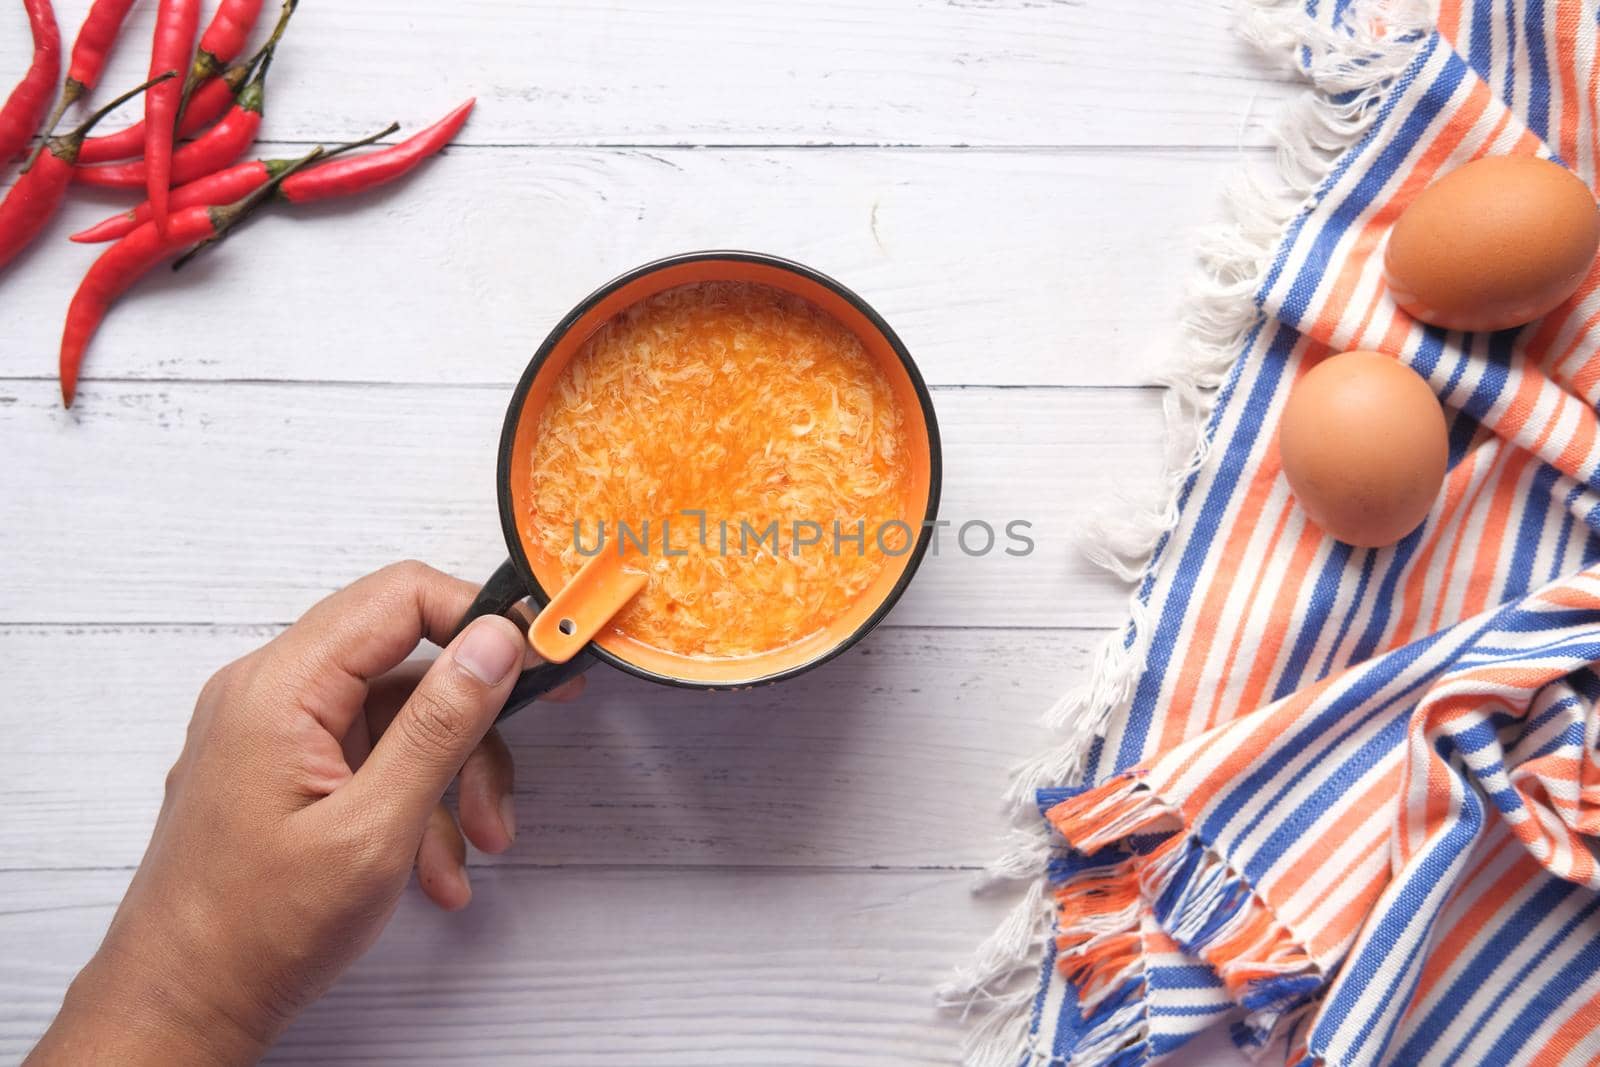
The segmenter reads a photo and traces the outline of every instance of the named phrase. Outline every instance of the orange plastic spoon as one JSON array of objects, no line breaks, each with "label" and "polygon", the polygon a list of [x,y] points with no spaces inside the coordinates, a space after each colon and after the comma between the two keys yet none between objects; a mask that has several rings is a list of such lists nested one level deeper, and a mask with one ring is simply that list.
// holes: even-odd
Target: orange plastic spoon
[{"label": "orange plastic spoon", "polygon": [[528,640],[538,656],[551,663],[565,663],[580,652],[610,619],[644,588],[648,579],[646,574],[628,567],[628,560],[616,551],[606,550],[589,560],[535,617],[528,630]]}]

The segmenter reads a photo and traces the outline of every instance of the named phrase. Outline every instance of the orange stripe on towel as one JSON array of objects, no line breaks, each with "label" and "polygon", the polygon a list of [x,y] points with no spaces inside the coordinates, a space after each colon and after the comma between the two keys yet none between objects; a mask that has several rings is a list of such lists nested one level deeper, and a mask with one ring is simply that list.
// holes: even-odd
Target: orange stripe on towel
[{"label": "orange stripe on towel", "polygon": [[[1256,569],[1241,612],[1241,619],[1248,620],[1253,614],[1256,601],[1270,568],[1264,566]],[[1268,560],[1272,558],[1293,510],[1285,507],[1280,513],[1263,552],[1263,558]],[[1230,644],[1219,674],[1225,680],[1233,675],[1236,658],[1242,646],[1242,634],[1245,627],[1241,627],[1241,631]],[[1219,708],[1225,692],[1225,686],[1214,687],[1204,729],[1208,730],[1216,726]],[[1276,453],[1276,441],[1269,447]]]},{"label": "orange stripe on towel", "polygon": [[1570,166],[1578,163],[1578,126],[1582,102],[1577,83],[1577,65],[1578,35],[1581,18],[1580,6],[1572,0],[1558,0],[1554,23],[1556,61],[1555,66],[1559,76],[1561,107],[1559,130],[1559,151],[1561,156]]},{"label": "orange stripe on towel", "polygon": [[[1320,832],[1315,843],[1278,877],[1273,879],[1264,887],[1272,901],[1289,901],[1299,894],[1311,877],[1325,868],[1329,856],[1345,844],[1376,812],[1389,806],[1392,802],[1401,777],[1402,765],[1397,759],[1391,768],[1373,781],[1370,786],[1349,804],[1336,821]],[[1338,885],[1332,883],[1318,898],[1308,902],[1300,914],[1301,919],[1320,905],[1322,898]],[[1376,845],[1388,840],[1388,827],[1378,830]],[[1363,859],[1374,845],[1363,850]],[[1353,866],[1360,867],[1359,859]]]},{"label": "orange stripe on towel", "polygon": [[1461,11],[1461,0],[1441,0],[1437,24],[1438,32],[1455,47],[1459,34]]},{"label": "orange stripe on towel", "polygon": [[1591,1037],[1600,1027],[1600,992],[1597,992],[1575,1010],[1560,1026],[1530,1062],[1528,1067],[1558,1067],[1578,1045],[1579,1041]]},{"label": "orange stripe on towel", "polygon": [[[1416,1010],[1464,951],[1473,945],[1484,927],[1540,868],[1536,860],[1524,852],[1505,872],[1493,880],[1478,898],[1430,951],[1422,971],[1408,1012]],[[1468,876],[1464,884],[1471,885],[1515,839],[1506,835],[1493,847],[1479,864],[1476,871]]]}]

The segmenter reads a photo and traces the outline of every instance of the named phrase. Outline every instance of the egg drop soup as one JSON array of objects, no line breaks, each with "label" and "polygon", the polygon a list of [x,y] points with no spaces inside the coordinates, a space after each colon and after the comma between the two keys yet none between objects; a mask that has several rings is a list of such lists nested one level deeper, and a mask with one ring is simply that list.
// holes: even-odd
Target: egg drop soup
[{"label": "egg drop soup", "polygon": [[619,314],[594,334],[561,373],[540,416],[531,465],[530,522],[536,572],[568,580],[600,549],[617,552],[619,522],[629,529],[627,566],[648,573],[647,587],[611,622],[614,631],[663,651],[691,657],[732,658],[769,653],[809,638],[844,613],[917,538],[902,518],[912,513],[904,420],[889,382],[852,332],[803,298],[753,282],[700,282],[660,292]]}]

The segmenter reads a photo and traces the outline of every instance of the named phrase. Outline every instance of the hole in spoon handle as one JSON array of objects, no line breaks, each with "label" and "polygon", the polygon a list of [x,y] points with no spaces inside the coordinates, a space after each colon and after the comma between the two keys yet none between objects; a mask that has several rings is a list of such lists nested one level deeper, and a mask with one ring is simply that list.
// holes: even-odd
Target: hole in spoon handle
[{"label": "hole in spoon handle", "polygon": [[595,636],[647,583],[646,574],[625,569],[622,558],[613,553],[603,553],[589,560],[550,601],[534,620],[528,632],[529,643],[546,662],[563,663],[579,653]]}]

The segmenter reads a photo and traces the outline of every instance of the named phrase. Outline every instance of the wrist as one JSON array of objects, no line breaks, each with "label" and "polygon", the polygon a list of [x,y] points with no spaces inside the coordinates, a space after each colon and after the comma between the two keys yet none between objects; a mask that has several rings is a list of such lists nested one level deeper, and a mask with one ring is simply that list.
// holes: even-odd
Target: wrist
[{"label": "wrist", "polygon": [[144,1065],[253,1065],[269,1048],[273,1035],[268,1027],[254,1025],[216,996],[202,995],[193,983],[180,979],[175,972],[119,951],[107,941],[78,975],[69,988],[56,1021],[40,1043],[30,1064],[110,1062],[137,1067]]}]

